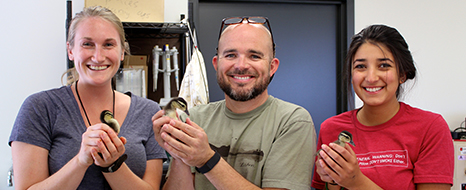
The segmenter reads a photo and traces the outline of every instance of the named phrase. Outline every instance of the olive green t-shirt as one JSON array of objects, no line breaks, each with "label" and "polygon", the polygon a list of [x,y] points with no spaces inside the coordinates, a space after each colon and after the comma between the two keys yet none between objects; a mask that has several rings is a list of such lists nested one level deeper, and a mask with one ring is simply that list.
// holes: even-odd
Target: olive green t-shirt
[{"label": "olive green t-shirt", "polygon": [[[247,113],[236,114],[226,108],[224,100],[204,105],[200,105],[190,109],[190,119],[204,129],[211,145],[237,172],[251,182],[260,187],[269,187],[295,189],[310,189],[311,177],[315,157],[316,145],[316,135],[314,125],[310,114],[303,107],[269,96],[268,100],[261,106]],[[215,188],[203,174],[197,173],[194,169],[195,175],[195,188],[205,190]]]}]

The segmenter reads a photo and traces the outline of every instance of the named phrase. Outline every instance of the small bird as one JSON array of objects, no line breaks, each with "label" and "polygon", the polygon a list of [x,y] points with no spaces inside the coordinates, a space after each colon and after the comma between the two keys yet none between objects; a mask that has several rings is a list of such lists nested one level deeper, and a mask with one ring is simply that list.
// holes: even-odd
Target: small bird
[{"label": "small bird", "polygon": [[352,134],[350,132],[346,131],[342,131],[339,135],[338,138],[339,139],[333,142],[333,143],[337,144],[343,147],[345,147],[346,143],[348,143],[354,146],[355,146],[355,145],[352,139]]},{"label": "small bird", "polygon": [[186,119],[189,115],[188,109],[188,105],[186,101],[181,97],[176,97],[178,98],[174,98],[168,102],[166,106],[163,108],[165,112],[165,115],[170,117],[171,118],[179,120],[183,122],[186,122]]},{"label": "small bird", "polygon": [[[348,143],[354,146],[356,146],[355,145],[352,139],[352,134],[350,132],[346,131],[342,131],[338,136],[338,138],[337,140],[332,143],[334,143],[342,147],[345,147],[346,145],[346,143]],[[319,152],[323,150],[321,149],[320,148],[317,152],[317,157],[318,155],[320,159],[320,155]]]},{"label": "small bird", "polygon": [[120,131],[120,126],[117,120],[113,118],[115,117],[114,116],[112,112],[107,110],[105,110],[101,112],[100,118],[101,122],[106,124],[110,126],[116,133],[119,133]]}]

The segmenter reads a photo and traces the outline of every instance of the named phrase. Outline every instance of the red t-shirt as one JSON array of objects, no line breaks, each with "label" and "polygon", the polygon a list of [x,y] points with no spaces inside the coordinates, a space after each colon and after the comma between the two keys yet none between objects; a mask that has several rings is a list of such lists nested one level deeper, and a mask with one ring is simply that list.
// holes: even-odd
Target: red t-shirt
[{"label": "red t-shirt", "polygon": [[[376,126],[366,126],[361,124],[356,117],[357,110],[352,110],[330,118],[323,122],[320,130],[317,149],[320,149],[322,144],[328,144],[336,140],[340,132],[345,130],[353,134],[353,142],[356,146],[352,148],[356,154],[362,173],[382,188],[385,189],[415,189],[415,184],[420,183],[444,183],[453,184],[454,164],[454,149],[451,134],[447,124],[441,115],[412,107],[404,103],[400,103],[400,109],[396,115],[386,123]],[[312,187],[319,189],[323,189],[324,185],[314,168],[314,175],[312,183]]]}]

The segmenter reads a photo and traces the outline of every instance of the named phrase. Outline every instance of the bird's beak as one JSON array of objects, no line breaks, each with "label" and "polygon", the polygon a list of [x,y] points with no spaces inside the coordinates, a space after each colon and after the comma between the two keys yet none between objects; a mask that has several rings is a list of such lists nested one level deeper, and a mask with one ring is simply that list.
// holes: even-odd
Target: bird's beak
[{"label": "bird's beak", "polygon": [[354,146],[356,145],[354,143],[352,139],[349,143]]},{"label": "bird's beak", "polygon": [[178,108],[176,108],[176,116],[178,119],[179,120],[183,122],[186,122],[186,118],[190,117],[189,116],[189,112],[186,111],[188,110],[182,110]]}]

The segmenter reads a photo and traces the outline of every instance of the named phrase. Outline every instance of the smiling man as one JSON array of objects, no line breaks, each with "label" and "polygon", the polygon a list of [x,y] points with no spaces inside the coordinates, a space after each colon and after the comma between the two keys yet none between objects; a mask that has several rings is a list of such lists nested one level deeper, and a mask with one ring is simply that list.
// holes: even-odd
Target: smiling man
[{"label": "smiling man", "polygon": [[211,60],[216,71],[218,84],[225,93],[225,100],[197,106],[189,110],[191,114],[186,123],[175,121],[163,116],[163,112],[158,112],[153,118],[155,137],[159,144],[173,156],[170,173],[164,188],[165,189],[309,189],[316,147],[316,135],[311,116],[304,108],[278,99],[268,94],[267,87],[278,68],[280,62],[275,56],[273,38],[267,18],[261,17],[235,17],[224,19],[220,31],[217,55]]}]

